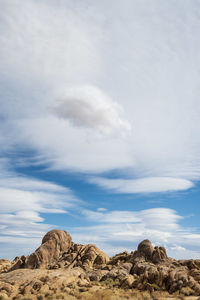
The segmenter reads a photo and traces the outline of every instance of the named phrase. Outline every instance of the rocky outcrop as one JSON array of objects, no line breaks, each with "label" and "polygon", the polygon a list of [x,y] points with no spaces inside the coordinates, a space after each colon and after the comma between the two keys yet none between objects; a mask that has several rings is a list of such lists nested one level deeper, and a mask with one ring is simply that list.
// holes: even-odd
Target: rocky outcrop
[{"label": "rocky outcrop", "polygon": [[[90,289],[97,285],[104,289],[119,289],[137,291],[151,295],[149,299],[153,299],[156,293],[160,293],[174,294],[182,296],[200,296],[200,260],[180,260],[178,261],[168,257],[164,247],[154,247],[149,240],[142,241],[138,246],[137,250],[130,253],[126,251],[118,254],[110,258],[93,244],[85,245],[77,244],[73,242],[71,237],[66,231],[56,230],[52,230],[45,235],[39,248],[29,256],[24,256],[18,257],[12,262],[5,260],[0,260],[1,272],[11,271],[8,273],[2,273],[0,277],[0,293],[4,293],[9,297],[18,293],[25,294],[30,293],[34,295],[38,293],[57,292],[57,290],[64,292],[74,290],[78,286],[78,290]],[[23,284],[19,282],[17,289],[13,282],[18,279],[20,270],[25,273],[34,275],[34,279],[26,279]],[[60,274],[57,279],[50,279],[49,275]],[[26,273],[26,269],[29,269],[30,273]],[[18,276],[15,280],[12,276]]]},{"label": "rocky outcrop", "polygon": [[50,265],[49,264],[49,269],[56,269],[64,267],[64,268],[71,269],[75,267],[80,267],[84,269],[84,270],[88,270],[95,267],[101,266],[105,264],[109,261],[109,257],[94,245],[92,244],[87,245],[75,244],[73,242],[71,246],[67,252],[63,252],[59,259],[54,263]]},{"label": "rocky outcrop", "polygon": [[17,258],[15,263],[10,270],[15,270],[21,268],[35,269],[40,268],[47,269],[70,268],[81,266],[84,270],[90,268],[96,265],[101,265],[107,263],[109,259],[109,257],[95,246],[96,245],[91,244],[87,245],[82,245],[73,243],[71,237],[66,231],[58,230],[52,230],[43,237],[41,246],[34,252],[28,257],[22,256]]},{"label": "rocky outcrop", "polygon": [[136,250],[134,254],[134,260],[137,256],[137,258],[140,258],[146,261],[150,261],[154,263],[158,263],[162,261],[167,259],[167,256],[166,251],[164,247],[153,247],[152,243],[148,240],[143,240],[138,246],[137,252]]},{"label": "rocky outcrop", "polygon": [[23,267],[32,269],[35,268],[46,268],[50,265],[58,260],[60,256],[63,252],[67,252],[71,246],[72,242],[72,238],[71,237],[66,231],[58,230],[53,230],[49,232],[43,237],[41,246],[33,253],[28,257],[27,258]]},{"label": "rocky outcrop", "polygon": [[10,260],[6,259],[0,259],[0,273],[8,271],[11,267],[12,266],[12,262]]},{"label": "rocky outcrop", "polygon": [[[200,296],[200,260],[178,261],[168,257],[164,247],[153,247],[152,243],[148,240],[143,240],[138,246],[137,250],[130,253],[124,252],[116,255],[112,258],[103,269],[108,270],[106,274],[101,273],[102,277],[98,277],[101,281],[105,281],[111,279],[118,282],[118,286],[122,288],[134,288],[141,291],[148,291],[151,293],[156,291],[161,292],[166,291],[170,293],[179,293],[186,296],[193,295]],[[95,272],[93,272],[90,279],[95,278]],[[97,270],[99,276],[99,269],[98,271]]]}]

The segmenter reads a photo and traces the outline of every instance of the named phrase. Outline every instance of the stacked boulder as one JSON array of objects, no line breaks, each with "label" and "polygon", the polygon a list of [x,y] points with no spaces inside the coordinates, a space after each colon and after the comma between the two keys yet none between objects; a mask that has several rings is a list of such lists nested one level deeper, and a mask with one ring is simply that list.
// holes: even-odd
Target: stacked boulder
[{"label": "stacked boulder", "polygon": [[29,256],[25,257],[25,256],[18,257],[13,265],[10,270],[13,270],[21,268],[36,269],[38,268],[43,269],[72,268],[75,267],[81,267],[86,270],[94,266],[104,264],[109,261],[109,257],[95,246],[96,245],[91,244],[87,245],[82,245],[73,243],[71,237],[66,231],[60,230],[52,230],[43,237],[41,246],[34,252]]},{"label": "stacked boulder", "polygon": [[179,293],[185,295],[200,295],[200,260],[176,260],[168,257],[164,247],[154,247],[149,240],[142,241],[138,246],[137,250],[130,253],[125,251],[110,258],[93,244],[85,245],[77,244],[73,242],[71,237],[66,231],[58,230],[52,230],[45,235],[40,246],[37,250],[27,257],[23,256],[16,258],[11,264],[6,260],[6,272],[10,266],[9,271],[20,269],[46,269],[50,270],[59,269],[69,271],[78,269],[83,274],[88,283],[97,282],[103,283],[106,282],[111,282],[117,287],[125,289],[136,289],[142,291],[149,291],[150,294],[156,291],[166,291],[170,293]]},{"label": "stacked boulder", "polygon": [[[148,290],[149,292],[158,291],[167,291],[171,294],[177,292],[186,295],[200,295],[200,260],[193,260],[185,261],[187,260],[178,261],[167,257],[166,251],[164,247],[153,247],[152,243],[148,240],[143,240],[138,246],[138,250],[130,253],[126,252],[116,255],[109,261],[104,269],[107,273],[102,272],[100,277],[100,273],[98,270],[98,279],[102,281],[110,279],[118,280],[120,288],[136,288],[143,291]],[[95,278],[93,270],[91,278]]]}]

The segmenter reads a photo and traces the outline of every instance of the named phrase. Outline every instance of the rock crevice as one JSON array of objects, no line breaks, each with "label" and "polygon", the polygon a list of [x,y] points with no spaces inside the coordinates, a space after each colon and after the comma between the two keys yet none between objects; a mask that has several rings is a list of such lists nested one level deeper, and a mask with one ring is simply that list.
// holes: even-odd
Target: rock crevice
[{"label": "rock crevice", "polygon": [[[5,292],[8,297],[22,290],[34,293],[35,290],[51,290],[53,285],[47,278],[36,282],[32,285],[19,283],[16,290],[10,283],[9,278],[21,270],[31,269],[36,271],[40,270],[45,273],[47,269],[50,272],[60,272],[64,279],[73,272],[73,276],[70,280],[75,283],[89,286],[96,282],[103,285],[108,284],[114,287],[126,290],[131,290],[146,291],[151,294],[155,292],[166,292],[170,294],[174,294],[186,296],[200,296],[200,260],[177,260],[168,257],[164,247],[154,247],[149,240],[142,241],[138,246],[137,250],[130,253],[126,251],[118,254],[110,258],[93,244],[83,245],[74,243],[71,237],[66,231],[58,230],[52,230],[45,235],[39,248],[29,256],[24,256],[18,257],[12,262],[8,260],[0,260],[0,292]],[[64,289],[64,281],[56,281],[60,290]]]}]

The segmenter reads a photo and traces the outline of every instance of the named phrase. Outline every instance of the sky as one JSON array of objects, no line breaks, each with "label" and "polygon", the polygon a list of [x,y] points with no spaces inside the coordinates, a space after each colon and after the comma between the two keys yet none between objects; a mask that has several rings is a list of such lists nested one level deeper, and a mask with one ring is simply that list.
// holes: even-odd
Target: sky
[{"label": "sky", "polygon": [[175,258],[200,258],[200,117],[200,2],[196,0],[113,0],[107,1],[81,0],[0,0],[0,257],[13,259],[17,255],[28,255],[38,247],[44,234],[54,228],[65,230],[71,234],[74,242],[83,243],[94,243],[110,256],[125,250],[131,251],[137,248],[138,243],[144,239],[150,239],[154,245],[166,247],[168,255]]}]

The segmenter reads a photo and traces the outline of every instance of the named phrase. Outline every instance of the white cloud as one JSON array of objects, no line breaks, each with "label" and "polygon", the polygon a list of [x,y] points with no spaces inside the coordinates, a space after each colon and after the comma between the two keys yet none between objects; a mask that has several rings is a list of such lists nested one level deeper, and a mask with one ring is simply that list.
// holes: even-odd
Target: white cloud
[{"label": "white cloud", "polygon": [[71,229],[74,240],[86,243],[91,242],[95,243],[110,255],[115,255],[118,249],[122,249],[123,244],[123,250],[136,250],[138,243],[145,239],[150,239],[154,245],[161,245],[166,247],[169,255],[175,258],[199,258],[200,254],[198,250],[200,246],[200,234],[195,231],[195,228],[188,228],[179,224],[179,221],[184,219],[182,216],[178,215],[176,211],[166,208],[155,208],[137,211],[108,211],[104,212],[84,211],[83,214],[87,220],[94,222],[94,225],[80,228],[75,228]]},{"label": "white cloud", "polygon": [[97,177],[91,177],[89,180],[90,183],[92,183],[96,184],[105,189],[111,190],[112,192],[119,193],[145,193],[160,192],[177,191],[186,190],[194,186],[194,184],[190,181],[185,179],[169,177],[150,177],[135,179],[112,179]]},{"label": "white cloud", "polygon": [[81,201],[76,198],[72,191],[68,188],[54,183],[25,176],[24,176],[13,171],[9,170],[9,165],[8,161],[3,161],[0,176],[0,194],[1,212],[9,212],[13,213],[25,211],[40,212],[64,212],[64,208],[75,206],[79,203],[79,205]]},{"label": "white cloud", "polygon": [[196,251],[194,250],[190,250],[183,247],[177,245],[177,246],[167,248],[167,250],[168,256],[173,257],[173,255],[176,255],[177,258],[196,259],[195,258],[199,259],[200,255],[200,254],[197,249]]},{"label": "white cloud", "polygon": [[[104,1],[91,5],[91,3],[75,5],[73,1],[61,1],[59,6],[52,1],[37,2],[29,0],[24,4],[16,0],[12,1],[7,0],[4,4],[0,13],[1,25],[0,45],[1,49],[0,67],[1,93],[1,129],[3,138],[0,138],[1,147],[29,147],[37,152],[50,167],[57,169],[67,169],[85,172],[98,172],[129,168],[130,173],[142,178],[147,177],[172,177],[177,179],[198,180],[200,175],[199,142],[200,123],[199,118],[199,71],[197,67],[199,60],[198,50],[199,22],[197,15],[198,5],[192,1],[188,2],[184,11],[180,0],[174,8],[174,2],[170,0],[165,5],[155,2],[150,7],[138,2],[128,1],[125,7],[120,0],[117,5],[108,4]],[[180,189],[188,183],[174,182],[169,185]],[[59,119],[52,115],[51,107],[56,107],[57,113],[65,119]],[[127,137],[116,134],[125,131],[131,126],[132,130]],[[57,103],[58,91],[65,91],[61,96],[61,104]],[[94,130],[105,134],[99,140]],[[121,114],[119,107],[123,108],[125,119]],[[70,120],[74,126],[70,126],[66,120]]]},{"label": "white cloud", "polygon": [[35,190],[40,191],[62,192],[66,192],[67,190],[68,189],[64,187],[53,183],[35,179],[17,174],[18,175],[17,177],[15,173],[11,173],[9,172],[7,176],[4,172],[4,176],[0,176],[0,186],[5,186],[13,188],[20,188],[24,190],[35,191]]},{"label": "white cloud", "polygon": [[29,0],[24,3],[17,0],[12,1],[8,0],[2,6],[0,15],[1,23],[1,35],[0,39],[1,51],[1,57],[0,62],[1,70],[0,74],[16,81],[22,85],[29,84],[28,88],[32,89],[31,80],[33,85],[37,85],[36,90],[41,83],[40,87],[44,88],[44,84],[48,86],[53,84],[62,85],[70,80],[72,82],[77,79],[77,73],[80,81],[88,80],[91,76],[95,76],[96,72],[98,73],[100,58],[98,48],[101,38],[101,33],[95,24],[91,25],[89,19],[85,20],[87,13],[86,9],[80,12],[76,11],[68,0],[66,4],[58,5],[48,1],[38,2],[37,3],[33,0]]},{"label": "white cloud", "polygon": [[85,210],[83,213],[88,219],[93,221],[103,223],[101,222],[110,223],[116,223],[139,222],[140,220],[137,216],[137,214],[133,212],[125,211],[114,211],[106,213],[104,213],[104,211],[98,209],[98,212],[89,211]]},{"label": "white cloud", "polygon": [[117,135],[124,132],[129,132],[131,128],[129,123],[120,117],[120,112],[122,111],[122,107],[114,101],[102,91],[96,87],[92,86],[85,86],[79,87],[71,88],[64,93],[59,102],[60,102],[54,109],[57,116],[69,120],[75,126],[80,127],[84,127],[96,130],[98,132],[101,134],[109,135],[113,133]]},{"label": "white cloud", "polygon": [[[58,1],[8,0],[1,4],[0,19],[0,87],[0,144],[1,154],[7,152],[11,156],[14,152],[16,162],[19,151],[33,150],[39,163],[45,164],[54,169],[98,173],[117,169],[128,174],[128,178],[136,177],[141,179],[130,180],[118,179],[113,181],[103,178],[95,178],[101,186],[116,192],[131,193],[185,190],[192,187],[192,181],[200,179],[200,136],[199,67],[200,58],[199,51],[199,5],[193,0],[186,2],[169,0],[164,2],[152,1],[151,6],[143,5],[149,1],[121,1],[84,1],[75,6],[74,1]],[[5,214],[4,224],[0,225],[2,235],[7,231],[13,236],[16,232],[23,236],[25,228],[27,233],[38,235],[49,226],[40,228],[40,212],[62,212],[75,201],[69,190],[62,187],[22,177],[17,180],[18,175],[9,173],[7,178],[0,177],[0,193]],[[138,216],[131,212],[121,215],[127,217],[129,221],[140,218],[139,224],[126,224],[121,221],[120,226],[115,220],[115,214],[119,218],[120,212],[101,216],[107,224],[92,228],[92,234],[88,233],[88,242],[95,240],[104,241],[109,239],[116,242],[120,239],[135,241],[147,236],[162,243],[170,241],[170,247],[176,247],[178,242],[182,245],[199,245],[199,235],[176,225],[176,214],[166,212],[160,221],[158,216],[153,219],[149,211],[150,220],[147,227],[147,217],[144,211]],[[58,91],[65,90],[67,95],[61,93],[63,104],[57,105]],[[117,134],[126,131],[131,126],[132,130],[129,135]],[[9,227],[11,223],[22,223],[22,227]],[[57,112],[62,118],[52,113],[52,107],[57,107]],[[103,133],[100,138],[94,134],[94,130]],[[85,115],[85,107],[88,107],[89,115]],[[125,118],[118,107],[123,107]],[[159,232],[158,227],[169,228]],[[110,217],[114,225],[107,222]],[[154,221],[158,228],[152,227]],[[19,207],[23,211],[19,216]]]},{"label": "white cloud", "polygon": [[117,223],[126,223],[124,224],[133,223],[140,223],[144,224],[149,228],[154,229],[158,226],[165,229],[172,228],[172,224],[176,226],[177,221],[183,218],[184,217],[179,216],[174,210],[166,208],[151,208],[153,209],[148,209],[140,211],[124,211],[96,212],[87,210],[83,211],[83,215],[84,215],[90,220],[97,222],[104,223],[108,223],[112,224]]},{"label": "white cloud", "polygon": [[103,135],[99,136],[89,132],[85,128],[81,127],[80,128],[72,126],[65,120],[56,118],[58,117],[51,115],[44,118],[30,119],[26,119],[22,120],[15,126],[18,136],[20,131],[24,133],[20,137],[20,143],[24,145],[25,144],[38,150],[46,159],[47,165],[54,169],[61,170],[67,170],[65,169],[84,172],[97,172],[106,171],[109,169],[128,167],[133,164],[133,159],[130,154],[129,148],[127,142],[128,136],[111,136]]},{"label": "white cloud", "polygon": [[100,212],[102,211],[106,211],[108,209],[101,207],[96,210]]},{"label": "white cloud", "polygon": [[[40,244],[41,237],[54,226],[50,224],[45,224],[45,219],[39,214],[44,213],[68,213],[68,209],[73,209],[82,203],[73,193],[69,188],[58,185],[51,182],[36,179],[21,175],[9,170],[9,164],[8,160],[2,159],[0,161],[1,168],[0,179],[0,239],[1,243],[0,256],[13,258],[13,255],[27,254]],[[6,252],[5,248],[14,249]],[[13,244],[17,244],[17,248],[13,248]]]}]

